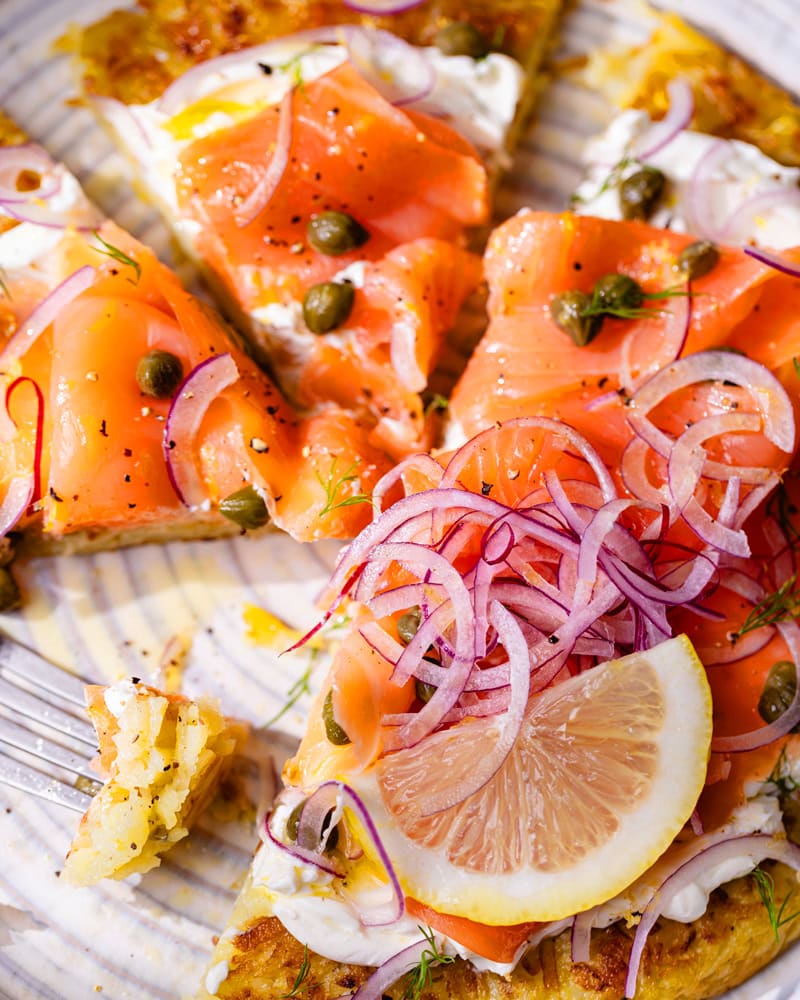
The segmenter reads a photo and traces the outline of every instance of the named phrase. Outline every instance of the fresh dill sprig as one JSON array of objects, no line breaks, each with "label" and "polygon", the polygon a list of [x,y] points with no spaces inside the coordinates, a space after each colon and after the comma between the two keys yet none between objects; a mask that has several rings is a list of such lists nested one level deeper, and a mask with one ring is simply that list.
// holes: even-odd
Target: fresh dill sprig
[{"label": "fresh dill sprig", "polygon": [[[590,301],[580,312],[581,317],[588,318],[595,316],[607,316],[624,319],[636,319],[665,314],[665,310],[650,309],[639,306],[632,307],[622,306],[615,306],[603,301],[602,293],[596,285]],[[683,288],[671,287],[658,292],[642,292],[643,299],[649,301],[681,297],[692,297],[698,294]]]},{"label": "fresh dill sprig", "polygon": [[795,588],[796,578],[795,573],[773,592],[767,595],[752,608],[742,624],[735,632],[731,633],[731,639],[733,643],[748,633],[762,627],[773,625],[792,619],[800,615],[800,588]]},{"label": "fresh dill sprig", "polygon": [[302,962],[294,983],[290,991],[279,995],[278,1000],[289,1000],[298,996],[301,991],[304,987],[304,983],[310,971],[310,963],[308,945],[305,945]]},{"label": "fresh dill sprig", "polygon": [[310,682],[320,651],[318,648],[311,648],[308,666],[301,676],[292,685],[287,692],[287,701],[272,717],[262,724],[261,728],[266,729],[272,726],[284,716],[300,699],[303,695],[311,693]]},{"label": "fresh dill sprig", "polygon": [[316,47],[312,46],[298,53],[286,62],[277,66],[278,70],[291,76],[293,85],[303,96],[307,100],[309,99],[305,87],[305,82],[302,73],[302,59],[307,55],[315,51]]},{"label": "fresh dill sprig", "polygon": [[347,484],[358,480],[357,466],[361,463],[359,458],[337,478],[336,469],[338,458],[334,458],[326,481],[317,471],[316,478],[325,491],[326,497],[326,503],[320,511],[318,516],[322,517],[334,510],[345,507],[363,503],[372,503],[372,496],[362,493],[337,499],[340,490]]},{"label": "fresh dill sprig", "polygon": [[765,784],[772,784],[778,791],[780,795],[787,795],[797,790],[800,786],[789,773],[784,774],[787,762],[786,752],[786,748],[782,747],[778,758],[772,770],[769,775],[765,780]]},{"label": "fresh dill sprig", "polygon": [[[624,172],[631,166],[642,166],[641,161],[637,158],[629,155],[623,157],[612,169],[592,198],[600,196],[613,187],[617,187],[623,179]],[[592,199],[585,198],[574,193],[570,199],[572,205],[584,203]]]},{"label": "fresh dill sprig", "polygon": [[129,278],[128,280],[134,285],[138,285],[141,278],[142,269],[140,264],[133,258],[117,247],[109,243],[101,237],[96,230],[93,235],[101,243],[105,249],[101,249],[97,247],[92,248],[97,252],[111,258],[121,264],[132,268],[136,275],[136,279]]},{"label": "fresh dill sprig", "polygon": [[793,359],[793,364],[796,375],[800,378],[800,360],[796,355]]},{"label": "fresh dill sprig", "polygon": [[433,931],[429,927],[425,929],[419,926],[421,932],[431,947],[423,950],[420,959],[419,964],[405,975],[405,987],[402,996],[402,1000],[419,1000],[423,991],[432,984],[432,969],[436,967],[451,964],[455,961],[454,957],[440,952],[436,943]]},{"label": "fresh dill sprig", "polygon": [[450,404],[448,398],[438,393],[434,393],[425,406],[424,414],[427,416],[433,412],[442,412],[447,410]]},{"label": "fresh dill sprig", "polygon": [[6,279],[7,277],[5,270],[2,268],[0,268],[0,290],[4,296],[10,300],[13,298],[8,287]]},{"label": "fresh dill sprig", "polygon": [[780,928],[800,917],[800,909],[791,914],[786,914],[787,907],[794,893],[794,889],[790,891],[778,908],[775,899],[775,886],[773,877],[763,869],[757,866],[751,874],[755,882],[761,901],[765,908],[776,942],[779,943],[779,932]]}]

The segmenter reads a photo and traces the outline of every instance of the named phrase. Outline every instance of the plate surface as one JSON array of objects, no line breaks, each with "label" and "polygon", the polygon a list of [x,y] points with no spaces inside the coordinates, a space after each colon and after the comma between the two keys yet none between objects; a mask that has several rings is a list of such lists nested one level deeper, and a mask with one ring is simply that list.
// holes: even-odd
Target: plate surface
[{"label": "plate surface", "polygon": [[[215,694],[228,712],[261,724],[283,707],[296,683],[307,676],[312,690],[323,669],[302,652],[282,658],[247,640],[243,614],[246,604],[260,605],[300,628],[314,620],[313,599],[331,567],[337,548],[334,544],[301,546],[277,535],[269,538],[148,547],[94,556],[34,561],[23,568],[22,578],[28,599],[23,614],[0,615],[0,627],[53,659],[93,679],[150,678],[176,646],[188,650],[183,677],[185,692]],[[109,883],[92,890],[76,890],[59,882],[59,869],[77,820],[73,812],[0,788],[0,996],[6,1000],[80,1000],[96,995],[121,1000],[176,1000],[193,995],[212,946],[212,937],[223,926],[253,847],[253,834],[241,825],[204,822],[187,846],[178,846],[161,868],[145,876],[138,885]],[[122,3],[111,0],[0,0],[0,105],[79,176],[90,195],[112,217],[168,257],[167,236],[154,213],[136,201],[122,178],[123,165],[86,111],[63,104],[74,91],[66,59],[54,54],[51,46],[72,21],[89,22]],[[499,213],[506,217],[524,204],[561,209],[580,175],[579,156],[585,138],[602,127],[607,112],[601,100],[565,83],[556,83],[546,95],[539,124],[529,136],[499,197]],[[797,83],[800,40],[796,28],[799,0],[671,0],[666,6],[685,14],[785,84]],[[634,42],[643,36],[643,11],[634,0],[582,0],[563,31],[566,50],[579,53],[618,37]],[[729,1000],[800,1000],[800,949],[795,949],[760,976],[727,996]],[[275,752],[300,732],[310,696],[304,693],[278,723]]]}]

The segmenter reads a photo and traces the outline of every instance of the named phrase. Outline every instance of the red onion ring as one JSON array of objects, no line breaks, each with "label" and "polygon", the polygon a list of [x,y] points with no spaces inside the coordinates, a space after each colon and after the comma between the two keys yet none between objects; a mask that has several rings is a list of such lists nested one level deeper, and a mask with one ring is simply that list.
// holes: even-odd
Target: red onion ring
[{"label": "red onion ring", "polygon": [[[42,389],[36,381],[26,376],[20,376],[10,383],[6,390],[4,402],[5,412],[15,427],[17,426],[10,414],[9,407],[11,398],[18,387],[26,383],[33,387],[37,401],[37,410],[34,446],[33,467],[30,474],[22,478],[27,479],[29,486],[29,496],[25,507],[13,523],[0,532],[0,537],[13,527],[27,509],[29,513],[34,513],[30,503],[42,495],[41,478],[41,463],[43,448],[45,406]],[[12,480],[9,490],[3,503],[3,520],[14,516],[14,504],[19,502],[22,491],[22,485],[15,485],[16,480]],[[13,489],[14,497],[9,497]]]},{"label": "red onion ring", "polygon": [[744,249],[745,254],[766,265],[782,273],[796,278],[800,278],[800,263],[788,260],[784,257],[759,247],[745,246]]},{"label": "red onion ring", "polygon": [[244,228],[251,224],[265,209],[279,186],[289,163],[293,131],[293,102],[296,88],[292,87],[284,96],[279,105],[279,119],[275,147],[266,170],[248,195],[234,213],[235,222],[239,228]]},{"label": "red onion ring", "polygon": [[[420,806],[420,815],[427,817],[441,812],[463,802],[490,782],[502,767],[516,744],[525,716],[530,688],[530,661],[527,643],[515,619],[500,603],[495,601],[490,608],[490,619],[497,632],[509,659],[510,684],[510,700],[507,711],[497,718],[499,723],[494,740],[486,742],[486,750],[474,765],[468,777],[458,783],[457,787],[448,783],[442,790],[427,792],[424,805]],[[448,735],[442,733],[442,738],[449,739]]]},{"label": "red onion ring", "polygon": [[[26,143],[18,145],[0,148],[0,205],[24,203],[33,198],[46,200],[59,192],[62,183],[53,173],[56,164],[43,148],[33,143]],[[21,191],[17,186],[18,176],[23,171],[29,171],[40,176],[41,182],[37,188],[29,191]]]},{"label": "red onion ring", "polygon": [[644,161],[658,153],[673,141],[679,133],[688,128],[691,123],[694,112],[694,100],[692,87],[689,81],[681,76],[669,81],[666,88],[669,99],[669,106],[666,116],[655,124],[637,141],[634,154],[637,159]]},{"label": "red onion ring", "polygon": [[430,950],[431,944],[429,938],[423,937],[420,941],[408,946],[390,958],[377,968],[352,996],[352,1000],[382,1000],[385,992],[406,974],[418,966],[422,958],[424,952]]},{"label": "red onion ring", "polygon": [[7,366],[22,357],[38,338],[74,299],[89,288],[93,283],[97,272],[93,266],[85,265],[74,272],[43,299],[26,320],[21,323],[19,328],[0,354],[0,365]]},{"label": "red onion ring", "polygon": [[376,15],[389,15],[407,11],[421,5],[427,0],[343,0],[343,5],[353,10],[364,13]]},{"label": "red onion ring", "polygon": [[315,867],[322,871],[339,878],[343,877],[344,872],[333,865],[327,859],[323,859],[319,853],[310,851],[295,845],[287,845],[275,836],[271,828],[271,820],[272,814],[268,813],[265,817],[263,829],[269,842],[285,853],[297,860]]},{"label": "red onion ring", "polygon": [[647,938],[658,918],[677,894],[711,866],[732,858],[746,857],[752,861],[753,867],[766,858],[782,862],[800,872],[800,848],[785,840],[779,841],[770,836],[758,834],[734,837],[714,844],[684,862],[663,882],[643,911],[634,938],[629,960],[624,996],[631,999],[635,996],[638,974]]},{"label": "red onion ring", "polygon": [[[425,98],[433,92],[436,82],[436,73],[433,65],[423,50],[410,44],[398,36],[380,29],[369,29],[363,26],[349,26],[347,45],[350,60],[361,75],[388,101],[398,107],[409,105]],[[391,68],[384,65],[383,55],[389,56],[396,52],[396,61],[414,82],[412,87],[402,81],[398,81]]]},{"label": "red onion ring", "polygon": [[782,186],[768,189],[753,195],[740,204],[724,223],[720,232],[721,241],[728,242],[741,242],[740,229],[745,226],[748,234],[753,230],[753,222],[758,213],[787,204],[800,204],[800,189]]},{"label": "red onion ring", "polygon": [[721,238],[721,225],[715,217],[713,211],[713,175],[729,154],[728,142],[717,138],[698,162],[689,181],[687,189],[687,205],[691,227],[697,235],[719,242]]},{"label": "red onion ring", "polygon": [[11,531],[21,519],[30,505],[36,493],[34,484],[35,480],[34,474],[13,477],[0,507],[0,537],[3,537]]},{"label": "red onion ring", "polygon": [[[694,383],[706,381],[730,381],[749,390],[757,403],[762,414],[764,425],[763,434],[782,451],[792,454],[795,444],[795,426],[792,405],[784,388],[771,372],[762,365],[743,356],[722,351],[710,350],[677,360],[648,380],[630,400],[628,418],[635,431],[662,457],[668,458],[673,446],[671,439],[645,418],[648,413],[671,394]],[[741,470],[728,468],[719,463],[706,463],[705,475],[710,467],[722,480],[736,474],[741,477]]]},{"label": "red onion ring", "polygon": [[186,507],[198,507],[207,501],[207,490],[199,475],[194,450],[195,439],[205,415],[213,401],[228,387],[236,382],[240,376],[236,363],[229,353],[209,357],[196,366],[186,377],[175,393],[166,421],[163,447],[168,476],[178,498]]},{"label": "red onion ring", "polygon": [[443,472],[441,465],[427,453],[421,453],[408,456],[382,476],[376,484],[373,490],[373,521],[383,512],[383,501],[388,493],[398,482],[402,482],[406,496],[411,492],[406,481],[406,474],[413,470],[428,476],[431,488],[440,485]]}]

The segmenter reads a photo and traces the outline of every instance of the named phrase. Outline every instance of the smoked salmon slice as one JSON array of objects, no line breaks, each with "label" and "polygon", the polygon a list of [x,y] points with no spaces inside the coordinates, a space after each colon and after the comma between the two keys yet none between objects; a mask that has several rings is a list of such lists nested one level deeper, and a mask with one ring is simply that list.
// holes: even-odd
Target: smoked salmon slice
[{"label": "smoked salmon slice", "polygon": [[469,437],[495,422],[523,415],[546,415],[560,418],[588,435],[614,465],[630,437],[624,408],[630,381],[637,385],[677,357],[728,344],[732,331],[752,316],[762,294],[775,279],[775,272],[736,249],[723,247],[717,267],[691,284],[691,297],[681,295],[651,302],[652,316],[606,319],[599,334],[587,346],[578,346],[553,322],[549,306],[557,294],[575,289],[590,293],[600,277],[618,272],[636,279],[647,293],[686,289],[674,266],[678,255],[694,238],[634,222],[619,222],[575,215],[523,211],[494,231],[485,256],[485,274],[490,287],[489,327],[452,396],[450,410],[453,429]]}]

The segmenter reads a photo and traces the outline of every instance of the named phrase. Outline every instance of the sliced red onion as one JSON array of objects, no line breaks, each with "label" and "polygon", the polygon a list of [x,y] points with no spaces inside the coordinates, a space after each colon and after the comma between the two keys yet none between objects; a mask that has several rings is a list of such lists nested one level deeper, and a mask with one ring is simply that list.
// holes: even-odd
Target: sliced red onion
[{"label": "sliced red onion", "polygon": [[[502,425],[504,429],[538,429],[547,432],[571,445],[590,466],[596,477],[605,501],[615,499],[618,495],[613,479],[597,451],[579,432],[569,425],[557,419],[546,417],[523,417],[510,420]],[[487,441],[497,434],[496,428],[490,428],[475,436],[458,449],[453,455],[447,465],[441,483],[442,487],[448,487],[457,483],[460,474],[470,461],[480,454]]]},{"label": "sliced red onion", "polygon": [[764,249],[750,246],[745,246],[744,251],[747,255],[772,268],[782,273],[796,278],[800,277],[800,262],[787,260],[786,258]]},{"label": "sliced red onion", "polygon": [[797,187],[791,188],[781,185],[757,193],[744,200],[728,218],[723,225],[719,235],[723,242],[739,242],[744,238],[742,233],[748,234],[752,232],[754,219],[762,212],[788,205],[800,205],[800,191]]},{"label": "sliced red onion", "polygon": [[332,785],[325,785],[315,790],[306,800],[300,813],[296,840],[298,846],[313,853],[320,853],[324,852],[331,834],[341,818],[341,809],[339,793]]},{"label": "sliced red onion", "polygon": [[692,497],[683,512],[682,517],[698,537],[705,543],[712,546],[722,553],[746,558],[751,555],[748,537],[744,531],[730,529],[714,519]]},{"label": "sliced red onion", "polygon": [[722,224],[715,216],[713,209],[714,197],[714,175],[725,160],[730,155],[727,141],[717,138],[698,162],[689,181],[687,189],[687,206],[692,228],[697,235],[716,241],[720,241]]},{"label": "sliced red onion", "polygon": [[[712,738],[711,751],[719,753],[734,753],[755,749],[768,744],[790,733],[800,721],[800,684],[797,684],[794,696],[786,711],[774,721],[757,729],[738,735]],[[788,647],[792,661],[797,665],[800,661],[800,628],[794,620],[778,623],[777,628]]]},{"label": "sliced red onion", "polygon": [[669,108],[665,117],[650,128],[635,144],[634,154],[637,159],[644,161],[658,153],[673,141],[680,132],[688,128],[691,123],[694,112],[694,101],[692,87],[689,81],[682,77],[671,79],[667,85],[667,93],[669,97]]},{"label": "sliced red onion", "polygon": [[705,833],[701,816],[697,808],[695,808],[690,817],[690,824],[694,834],[699,837]]},{"label": "sliced red onion", "polygon": [[[41,147],[32,143],[0,148],[0,204],[4,205],[24,203],[32,199],[48,199],[60,191],[61,181],[54,173],[56,165],[47,152]],[[41,182],[38,187],[29,191],[20,191],[17,185],[19,176],[24,170],[40,176]]]},{"label": "sliced red onion", "polygon": [[352,996],[352,1000],[381,1000],[386,992],[405,975],[419,965],[424,952],[429,951],[431,947],[431,942],[427,937],[423,937],[420,941],[408,946],[390,958],[377,968]]},{"label": "sliced red onion", "polygon": [[46,298],[42,300],[26,320],[21,323],[19,328],[0,354],[0,364],[4,368],[25,355],[27,351],[38,338],[53,322],[71,302],[92,285],[97,272],[93,266],[85,265],[74,272],[57,286]]},{"label": "sliced red onion", "polygon": [[596,906],[578,914],[573,918],[570,938],[571,948],[571,959],[573,963],[586,963],[590,961],[590,954],[591,932],[594,926],[594,922],[601,907]]},{"label": "sliced red onion", "polygon": [[271,154],[269,164],[253,189],[235,211],[234,216],[238,228],[244,228],[251,224],[266,208],[280,184],[289,163],[293,131],[293,104],[296,87],[292,87],[287,91],[279,105],[279,117],[275,147]]},{"label": "sliced red onion", "polygon": [[374,849],[386,873],[393,891],[393,902],[390,909],[386,912],[375,913],[362,917],[361,921],[364,926],[384,926],[397,922],[405,913],[405,898],[394,868],[379,835],[376,827],[363,801],[353,788],[341,781],[329,781],[320,785],[317,791],[321,793],[330,788],[335,790],[336,794],[355,814],[371,841]]},{"label": "sliced red onion", "polygon": [[304,849],[294,844],[286,844],[276,837],[271,828],[272,813],[268,813],[265,817],[263,830],[269,842],[282,851],[297,860],[313,866],[326,873],[339,878],[344,877],[344,872],[336,866],[328,859],[317,852]]},{"label": "sliced red onion", "polygon": [[14,477],[11,481],[0,507],[0,538],[8,534],[22,518],[35,496],[35,478],[33,474]]},{"label": "sliced red onion", "polygon": [[757,834],[734,837],[714,844],[684,862],[666,878],[643,911],[634,938],[629,960],[625,989],[625,997],[634,998],[641,961],[648,936],[657,920],[679,892],[697,880],[698,876],[711,867],[731,859],[748,858],[754,867],[766,858],[781,862],[800,872],[800,848],[786,840],[777,840],[768,835]]},{"label": "sliced red onion", "polygon": [[205,416],[211,404],[226,389],[241,377],[236,363],[229,353],[209,357],[196,366],[186,377],[174,396],[166,421],[164,440],[164,454],[168,475],[178,497],[186,507],[198,507],[208,500],[207,489],[199,474],[195,452],[195,439]]},{"label": "sliced red onion", "polygon": [[389,15],[407,11],[421,5],[427,0],[343,0],[344,6],[360,12],[376,15]]},{"label": "sliced red onion", "polygon": [[[671,394],[692,384],[707,381],[730,381],[749,390],[757,403],[762,414],[764,424],[763,433],[774,444],[785,453],[792,453],[795,445],[794,415],[791,402],[784,388],[771,372],[762,365],[746,357],[729,352],[710,350],[679,359],[648,380],[630,401],[628,418],[635,430],[658,453],[667,459],[673,446],[671,439],[646,419],[647,414]],[[727,468],[718,463],[707,463],[706,474],[710,465],[722,468],[723,474],[718,478],[728,478],[732,475],[741,475],[741,470]]]},{"label": "sliced red onion", "polygon": [[[5,416],[17,427],[10,414],[9,405],[14,392],[23,384],[29,384],[34,390],[37,402],[36,426],[34,444],[33,466],[29,474],[12,480],[0,511],[0,518],[3,524],[10,520],[14,521],[0,531],[0,537],[6,534],[20,519],[26,510],[32,514],[31,503],[42,496],[41,475],[41,463],[43,448],[45,405],[43,391],[36,381],[26,376],[19,376],[7,386],[4,401]],[[18,514],[18,505],[21,501],[24,490],[21,480],[27,481],[28,497],[26,504]]]},{"label": "sliced red onion", "polygon": [[491,740],[486,740],[484,752],[474,764],[468,776],[464,776],[457,784],[447,783],[437,789],[426,790],[424,804],[420,808],[420,815],[427,817],[439,813],[463,802],[482,788],[498,773],[516,744],[525,716],[530,688],[530,658],[527,644],[515,619],[500,603],[495,601],[490,608],[490,620],[497,632],[509,659],[510,683],[510,699],[507,711],[499,717],[498,729]]},{"label": "sliced red onion", "polygon": [[350,60],[358,71],[365,77],[386,100],[399,107],[415,103],[432,94],[436,84],[435,68],[423,49],[413,46],[398,36],[380,29],[369,29],[362,26],[350,26],[347,36],[347,43]]},{"label": "sliced red onion", "polygon": [[382,476],[375,485],[372,496],[374,512],[373,519],[377,518],[383,510],[383,500],[391,489],[399,482],[403,483],[405,495],[409,495],[410,491],[406,479],[406,474],[412,471],[418,472],[428,477],[430,482],[430,487],[434,487],[440,484],[443,472],[442,466],[427,453],[421,453],[408,456]]}]

